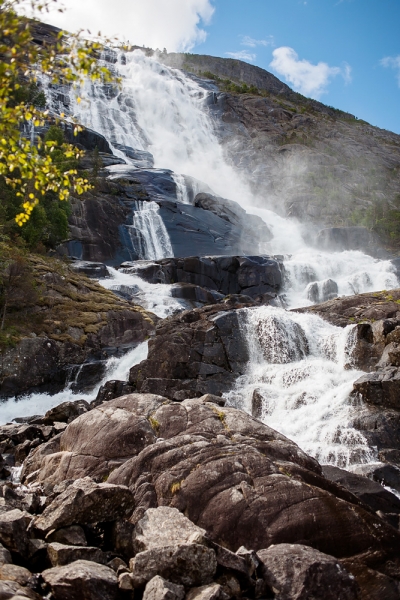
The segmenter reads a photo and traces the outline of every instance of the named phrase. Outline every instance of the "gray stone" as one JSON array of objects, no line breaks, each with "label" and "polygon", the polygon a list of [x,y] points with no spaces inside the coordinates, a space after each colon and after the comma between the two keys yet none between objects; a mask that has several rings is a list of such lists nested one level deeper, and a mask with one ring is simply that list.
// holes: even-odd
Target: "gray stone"
[{"label": "gray stone", "polygon": [[42,596],[41,596],[32,590],[28,587],[24,587],[15,581],[0,581],[0,596],[1,600],[23,600],[27,599],[34,600],[42,600]]},{"label": "gray stone", "polygon": [[84,600],[117,600],[118,596],[118,580],[113,570],[106,566],[92,562],[83,560],[78,560],[66,566],[60,567],[56,567],[46,570],[42,574],[43,580],[50,588],[54,600],[77,600],[78,598]]},{"label": "gray stone", "polygon": [[37,530],[46,533],[54,529],[65,527],[74,524],[82,524],[100,522],[113,521],[120,517],[124,517],[133,511],[134,503],[133,496],[129,489],[124,486],[117,486],[106,483],[97,484],[88,477],[76,481],[70,486],[49,505],[40,516],[35,519],[34,525]]},{"label": "gray stone", "polygon": [[1,544],[0,545],[0,564],[7,564],[12,563],[12,560],[10,552]]},{"label": "gray stone", "polygon": [[135,583],[131,573],[127,572],[123,572],[119,574],[118,575],[119,587],[123,592],[127,592],[132,591],[135,589]]},{"label": "gray stone", "polygon": [[217,583],[213,583],[208,585],[199,587],[193,588],[188,592],[186,596],[186,600],[228,600],[228,595],[224,591],[221,585]]},{"label": "gray stone", "polygon": [[102,551],[98,548],[94,547],[65,545],[55,542],[48,544],[47,550],[49,559],[53,567],[66,565],[79,560],[84,560],[106,565],[106,558]]},{"label": "gray stone", "polygon": [[87,542],[85,534],[83,528],[78,525],[74,525],[69,527],[64,528],[51,532],[46,536],[46,540],[50,542],[57,542],[61,544],[67,545],[78,546],[87,546]]},{"label": "gray stone", "polygon": [[130,560],[130,566],[136,587],[141,587],[157,575],[159,575],[173,583],[191,587],[204,585],[210,583],[216,571],[217,565],[216,557],[214,551],[202,545],[196,544],[180,544],[182,545],[166,546],[160,548],[156,548],[137,554],[134,558]]},{"label": "gray stone", "polygon": [[205,530],[195,525],[178,510],[174,508],[163,506],[156,508],[151,508],[147,510],[143,518],[135,525],[134,548],[137,553],[161,547],[193,543],[200,544],[204,544]]},{"label": "gray stone", "polygon": [[29,553],[29,538],[27,532],[27,528],[33,518],[27,513],[23,512],[18,509],[14,509],[0,515],[0,543],[4,544],[9,551],[14,552],[24,557]]},{"label": "gray stone", "polygon": [[261,550],[256,552],[262,563],[262,577],[274,592],[276,600],[301,600],[307,598],[324,598],[324,600],[358,600],[358,587],[353,576],[347,572],[335,558],[309,547],[298,544],[279,544],[270,546],[267,550]]},{"label": "gray stone", "polygon": [[147,584],[143,596],[143,600],[182,600],[185,596],[185,591],[183,586],[172,583],[159,576],[154,576]]}]

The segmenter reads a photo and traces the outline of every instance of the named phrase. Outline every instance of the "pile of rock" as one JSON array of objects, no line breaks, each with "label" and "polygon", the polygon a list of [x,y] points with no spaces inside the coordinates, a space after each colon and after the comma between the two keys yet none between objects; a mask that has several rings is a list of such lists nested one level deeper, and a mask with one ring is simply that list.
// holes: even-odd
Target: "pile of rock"
[{"label": "pile of rock", "polygon": [[329,599],[397,598],[400,584],[400,564],[398,556],[400,532],[386,522],[378,509],[396,510],[394,495],[375,494],[373,507],[366,494],[357,496],[333,480],[335,473],[326,478],[319,464],[288,439],[243,412],[223,406],[221,398],[209,395],[177,402],[153,394],[130,394],[74,414],[64,404],[41,418],[45,422],[63,416],[64,430],[31,450],[22,468],[22,485],[5,480],[0,492],[0,598],[116,600],[143,596],[147,600],[228,600],[232,598],[274,598],[282,600],[325,597]]}]

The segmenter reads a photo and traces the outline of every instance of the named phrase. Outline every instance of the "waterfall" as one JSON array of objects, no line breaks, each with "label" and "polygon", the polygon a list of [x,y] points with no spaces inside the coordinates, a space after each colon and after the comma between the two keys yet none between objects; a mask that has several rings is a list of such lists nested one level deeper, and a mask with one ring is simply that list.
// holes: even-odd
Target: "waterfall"
[{"label": "waterfall", "polygon": [[111,277],[99,281],[104,287],[117,293],[142,306],[159,317],[164,318],[187,308],[186,304],[181,299],[171,297],[171,290],[170,286],[162,284],[151,284],[142,279],[137,275],[129,273],[129,268],[122,268],[118,270],[111,267],[107,267]]},{"label": "waterfall", "polygon": [[[305,306],[338,295],[347,295],[397,287],[398,281],[390,261],[377,260],[358,251],[331,253],[314,249],[309,229],[292,219],[286,219],[267,209],[268,199],[253,197],[248,182],[243,180],[226,157],[217,136],[207,101],[214,92],[208,83],[202,85],[189,75],[161,64],[155,56],[146,56],[140,49],[127,54],[117,53],[116,68],[122,79],[122,89],[88,81],[79,93],[83,100],[78,104],[73,90],[63,89],[64,97],[68,96],[69,114],[78,122],[104,135],[117,155],[123,157],[132,169],[137,167],[122,149],[126,147],[152,153],[156,168],[173,170],[178,202],[189,203],[196,190],[211,188],[216,195],[236,201],[250,213],[260,216],[271,229],[273,238],[266,246],[267,253],[283,255],[285,274],[284,291],[288,307]],[[375,459],[374,450],[369,447],[363,435],[352,427],[352,406],[349,396],[353,383],[362,373],[352,367],[352,345],[354,338],[352,327],[340,329],[311,314],[297,314],[270,307],[239,310],[242,334],[247,341],[250,357],[245,374],[237,379],[234,389],[226,395],[230,404],[248,411],[293,440],[321,462],[347,467],[353,464],[370,462]],[[151,260],[173,256],[171,244],[156,201],[135,201],[132,225],[127,227],[136,256]],[[145,282],[125,269],[110,269],[111,277],[100,283],[133,301],[140,297],[141,304],[162,318],[185,308],[184,303],[172,297],[169,286]],[[52,397],[40,393],[17,402],[10,400],[2,405],[2,419],[8,420],[16,416],[42,412],[63,401],[82,398],[68,389]],[[129,367],[146,357],[143,346],[115,362],[104,379],[124,378]],[[48,85],[46,89],[48,101],[54,111],[65,112],[65,103],[59,107],[59,93]],[[189,193],[187,181],[196,181]]]},{"label": "waterfall", "polygon": [[184,176],[179,174],[174,173],[173,178],[176,184],[177,190],[177,197],[178,201],[184,203],[184,204],[188,204],[190,203],[189,199],[189,195],[187,187]]},{"label": "waterfall", "polygon": [[342,329],[329,324],[316,315],[290,313],[282,309],[266,306],[253,309],[244,309],[239,312],[241,330],[248,347],[249,359],[246,373],[238,379],[234,389],[226,395],[229,404],[245,410],[294,441],[306,452],[318,459],[321,463],[347,467],[353,464],[371,462],[375,457],[364,436],[351,425],[353,407],[349,398],[353,381],[363,373],[352,368],[352,351],[354,343],[353,326]]},{"label": "waterfall", "polygon": [[157,203],[153,201],[134,201],[134,211],[133,224],[129,229],[129,233],[135,253],[142,259],[149,260],[155,260],[174,256],[168,233],[159,213],[159,207]]},{"label": "waterfall", "polygon": [[104,376],[93,389],[85,393],[71,391],[72,380],[61,392],[52,395],[45,393],[40,393],[28,394],[17,398],[11,398],[0,403],[0,425],[9,422],[18,417],[24,417],[38,415],[44,415],[46,411],[66,401],[75,401],[83,399],[91,402],[96,396],[101,386],[110,380],[128,381],[129,371],[131,367],[139,363],[147,357],[148,349],[148,341],[145,341],[134,348],[120,358],[112,357],[108,359]]}]

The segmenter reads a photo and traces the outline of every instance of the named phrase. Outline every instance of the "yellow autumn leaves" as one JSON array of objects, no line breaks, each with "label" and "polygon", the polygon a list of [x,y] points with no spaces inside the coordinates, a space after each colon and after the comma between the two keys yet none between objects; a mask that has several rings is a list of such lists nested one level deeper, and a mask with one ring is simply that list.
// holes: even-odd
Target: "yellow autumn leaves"
[{"label": "yellow autumn leaves", "polygon": [[[35,128],[45,126],[49,120],[49,113],[42,107],[27,103],[21,96],[21,91],[32,83],[36,84],[39,75],[45,75],[52,84],[61,84],[69,86],[78,86],[87,78],[109,82],[116,82],[110,71],[98,62],[101,46],[99,42],[91,42],[80,38],[79,34],[65,37],[62,31],[50,42],[41,46],[33,43],[32,32],[35,23],[18,14],[25,0],[0,0],[0,173],[7,185],[14,189],[21,200],[21,211],[16,217],[17,224],[22,227],[27,221],[43,195],[51,191],[61,200],[67,200],[72,190],[75,194],[81,194],[91,188],[87,179],[80,177],[75,169],[62,171],[61,152],[65,160],[82,158],[84,152],[71,144],[57,145],[54,141],[44,142],[35,133]],[[57,0],[31,0],[31,6],[39,14],[49,9]],[[74,130],[75,135],[82,129],[76,124]],[[59,160],[52,160],[56,153]]]}]

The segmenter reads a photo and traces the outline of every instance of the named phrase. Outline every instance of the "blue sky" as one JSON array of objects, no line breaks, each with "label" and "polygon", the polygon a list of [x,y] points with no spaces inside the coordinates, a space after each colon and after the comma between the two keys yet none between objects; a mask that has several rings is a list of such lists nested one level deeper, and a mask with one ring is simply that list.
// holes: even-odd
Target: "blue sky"
[{"label": "blue sky", "polygon": [[320,100],[326,104],[345,110],[374,125],[400,133],[400,0],[112,0],[63,0],[67,12],[50,15],[46,20],[66,29],[73,30],[84,27],[110,35],[114,34],[132,43],[170,51],[181,50],[224,57],[236,56],[272,72],[297,91]]},{"label": "blue sky", "polygon": [[[274,0],[214,0],[215,10],[210,25],[205,27],[208,34],[206,41],[191,51],[226,57],[228,52],[253,54],[249,62],[272,72],[285,82],[303,92],[309,90],[319,73],[304,73],[304,67],[291,60],[292,56],[280,50],[282,60],[275,62],[279,70],[270,66],[273,59],[273,52],[282,47],[293,48],[300,61],[305,60],[315,65],[322,62],[339,70],[333,71],[322,69],[320,80],[327,76],[327,84],[310,95],[325,103],[350,112],[374,125],[400,133],[400,0]],[[300,73],[295,87],[288,78],[296,76],[296,70]],[[305,88],[301,81],[302,76],[306,80],[311,78],[310,85]]]}]

